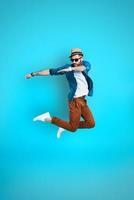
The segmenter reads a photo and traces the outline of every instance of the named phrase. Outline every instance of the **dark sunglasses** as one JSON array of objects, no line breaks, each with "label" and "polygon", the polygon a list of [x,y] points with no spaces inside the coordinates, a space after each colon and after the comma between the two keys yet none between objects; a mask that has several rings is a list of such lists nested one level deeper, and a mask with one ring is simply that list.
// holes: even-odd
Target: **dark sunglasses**
[{"label": "dark sunglasses", "polygon": [[71,59],[72,62],[75,62],[73,61],[78,62],[79,60],[79,59],[83,58],[81,57],[76,59]]}]

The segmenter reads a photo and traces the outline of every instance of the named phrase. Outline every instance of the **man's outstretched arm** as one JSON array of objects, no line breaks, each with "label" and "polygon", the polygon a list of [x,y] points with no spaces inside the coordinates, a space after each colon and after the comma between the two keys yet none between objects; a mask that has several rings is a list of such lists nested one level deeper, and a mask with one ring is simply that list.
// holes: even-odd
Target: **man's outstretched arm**
[{"label": "man's outstretched arm", "polygon": [[35,76],[39,76],[54,75],[62,75],[66,72],[61,72],[58,70],[64,69],[69,67],[69,64],[65,64],[67,65],[61,66],[63,67],[53,68],[42,70],[35,72],[30,73],[25,76],[26,78],[30,78]]},{"label": "man's outstretched arm", "polygon": [[30,73],[25,76],[26,78],[30,78],[36,76],[45,76],[50,75],[50,70],[48,69],[44,70],[42,70],[35,72]]}]

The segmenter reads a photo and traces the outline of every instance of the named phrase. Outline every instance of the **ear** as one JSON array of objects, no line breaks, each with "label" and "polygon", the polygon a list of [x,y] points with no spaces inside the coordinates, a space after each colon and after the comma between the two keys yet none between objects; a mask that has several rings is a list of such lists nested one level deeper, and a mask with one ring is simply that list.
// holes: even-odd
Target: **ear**
[{"label": "ear", "polygon": [[82,63],[83,60],[83,57],[80,59]]}]

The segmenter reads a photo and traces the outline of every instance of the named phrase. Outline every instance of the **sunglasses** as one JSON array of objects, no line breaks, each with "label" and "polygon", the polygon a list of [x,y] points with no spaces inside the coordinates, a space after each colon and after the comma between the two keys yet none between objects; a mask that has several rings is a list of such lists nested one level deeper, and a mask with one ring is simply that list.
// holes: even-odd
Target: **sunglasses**
[{"label": "sunglasses", "polygon": [[81,60],[82,57],[79,58],[75,59],[71,59],[72,62],[78,62],[80,58]]}]

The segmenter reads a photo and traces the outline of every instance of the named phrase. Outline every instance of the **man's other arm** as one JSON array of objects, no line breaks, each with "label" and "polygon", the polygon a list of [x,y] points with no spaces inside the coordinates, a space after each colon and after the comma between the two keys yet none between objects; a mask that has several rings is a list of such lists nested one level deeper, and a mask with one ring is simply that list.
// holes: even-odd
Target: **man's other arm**
[{"label": "man's other arm", "polygon": [[68,68],[60,70],[59,72],[63,72],[66,73],[64,72],[74,71],[78,72],[87,71],[87,72],[91,69],[91,65],[88,61],[84,61],[83,60],[82,65],[74,67],[69,66]]}]

